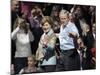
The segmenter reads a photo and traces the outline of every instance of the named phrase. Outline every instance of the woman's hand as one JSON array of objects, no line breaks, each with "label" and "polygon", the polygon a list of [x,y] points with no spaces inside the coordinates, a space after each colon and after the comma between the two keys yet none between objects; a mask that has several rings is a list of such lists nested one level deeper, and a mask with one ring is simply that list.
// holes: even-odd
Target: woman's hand
[{"label": "woman's hand", "polygon": [[45,35],[43,40],[42,41],[43,47],[47,47],[48,41],[49,41],[49,37],[46,35]]}]

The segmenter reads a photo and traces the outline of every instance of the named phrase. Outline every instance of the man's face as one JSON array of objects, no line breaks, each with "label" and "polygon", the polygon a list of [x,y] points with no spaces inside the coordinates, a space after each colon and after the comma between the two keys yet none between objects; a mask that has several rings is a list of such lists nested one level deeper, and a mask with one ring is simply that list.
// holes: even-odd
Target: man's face
[{"label": "man's face", "polygon": [[68,16],[64,15],[60,15],[60,20],[62,25],[66,25],[64,24],[68,23],[69,19]]},{"label": "man's face", "polygon": [[15,1],[12,1],[11,6],[11,10],[17,12],[19,11],[19,2],[17,0],[13,0]]}]

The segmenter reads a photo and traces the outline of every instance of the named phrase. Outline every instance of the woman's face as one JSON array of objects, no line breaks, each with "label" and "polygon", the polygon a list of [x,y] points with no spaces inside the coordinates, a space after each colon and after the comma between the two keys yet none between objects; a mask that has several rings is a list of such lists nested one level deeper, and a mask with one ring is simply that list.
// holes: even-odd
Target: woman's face
[{"label": "woman's face", "polygon": [[45,33],[49,32],[51,28],[51,25],[47,22],[45,22],[42,27],[42,28],[44,32]]}]

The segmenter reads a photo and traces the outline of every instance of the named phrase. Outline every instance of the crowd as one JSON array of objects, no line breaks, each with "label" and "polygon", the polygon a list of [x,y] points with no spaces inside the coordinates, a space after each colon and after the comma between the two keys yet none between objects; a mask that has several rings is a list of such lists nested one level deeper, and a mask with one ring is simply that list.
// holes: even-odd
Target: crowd
[{"label": "crowd", "polygon": [[95,69],[96,67],[96,20],[96,6],[76,5],[63,4],[47,3],[27,2],[15,0],[11,0],[11,74],[23,74],[34,73],[53,72],[65,71],[84,70]]}]

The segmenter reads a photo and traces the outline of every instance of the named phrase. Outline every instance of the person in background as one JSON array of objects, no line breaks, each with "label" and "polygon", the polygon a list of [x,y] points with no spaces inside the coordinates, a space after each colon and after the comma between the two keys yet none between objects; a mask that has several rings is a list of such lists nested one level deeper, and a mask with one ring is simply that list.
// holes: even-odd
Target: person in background
[{"label": "person in background", "polygon": [[[89,50],[93,47],[93,44],[95,40],[96,34],[96,28],[95,30],[96,26],[95,28],[95,22],[92,27],[92,29],[91,29],[90,29],[89,25],[86,25],[85,27],[85,31],[86,35],[84,35],[84,40],[85,44]],[[91,31],[89,30],[92,30],[92,33]]]},{"label": "person in background", "polygon": [[82,6],[74,6],[73,14],[75,15],[75,19],[73,20],[75,20],[75,24],[78,30],[81,37],[82,37],[84,36],[83,32],[84,34],[84,26],[87,24],[85,19],[84,16],[84,12],[82,8]]},{"label": "person in background", "polygon": [[18,73],[21,74],[26,74],[35,73],[39,72],[38,68],[36,67],[36,63],[35,56],[31,55],[33,56],[28,56],[27,58],[28,66],[23,68],[24,69],[20,69],[22,70]]},{"label": "person in background", "polygon": [[84,70],[88,69],[88,65],[86,61],[87,55],[86,56],[87,47],[85,46],[83,41],[81,37],[80,36],[77,40],[78,47],[77,50],[79,54],[80,58],[80,70]]},{"label": "person in background", "polygon": [[28,17],[28,13],[27,12],[23,12],[22,14],[21,12],[21,17],[26,20],[26,22],[30,24]]},{"label": "person in background", "polygon": [[15,59],[14,64],[15,74],[18,74],[21,69],[27,65],[27,57],[33,54],[31,52],[30,42],[34,40],[34,37],[31,32],[27,25],[27,23],[24,19],[20,18],[16,19],[14,26],[14,29],[12,33],[11,34],[12,41],[13,39],[16,45]]},{"label": "person in background", "polygon": [[43,31],[41,27],[41,20],[43,15],[41,14],[42,12],[39,8],[35,9],[34,7],[31,11],[31,15],[29,19],[30,24],[30,28],[32,32],[32,34],[33,34],[35,39],[32,44],[32,47],[34,51],[33,52],[34,56],[36,53],[36,49],[37,51],[39,41],[41,36],[43,33]]},{"label": "person in background", "polygon": [[75,23],[75,17],[74,13],[69,13],[69,20],[74,23]]},{"label": "person in background", "polygon": [[43,8],[41,8],[44,15],[45,16],[50,16],[52,9],[53,5],[49,3],[45,3],[42,7]]},{"label": "person in background", "polygon": [[91,14],[91,27],[92,25],[92,24],[96,22],[96,7],[94,6],[90,6],[89,11],[90,16]]},{"label": "person in background", "polygon": [[92,54],[91,64],[91,68],[94,69],[96,68],[96,25],[97,24],[93,23],[92,28],[92,35],[94,39],[94,40],[92,44],[92,48],[90,50]]},{"label": "person in background", "polygon": [[53,29],[55,33],[59,33],[60,31],[60,25],[59,12],[59,6],[55,5],[54,5],[51,12],[51,16],[54,22]]},{"label": "person in background", "polygon": [[[93,45],[96,39],[95,40],[96,36],[96,31],[95,22],[92,26],[92,29],[90,29],[89,25],[86,25],[86,35],[84,37],[84,44],[85,44],[87,48],[87,53],[86,51],[87,56],[88,68],[88,69],[92,69],[91,64],[92,55],[91,48],[93,48]],[[93,31],[90,31],[91,30]]]},{"label": "person in background", "polygon": [[11,33],[13,31],[13,27],[14,23],[19,16],[19,1],[17,0],[11,0]]},{"label": "person in background", "polygon": [[59,6],[55,5],[54,5],[51,12],[51,16],[54,22],[55,21],[59,22],[60,21],[59,18],[59,9],[60,11]]},{"label": "person in background", "polygon": [[56,68],[56,62],[55,49],[56,39],[56,35],[55,35],[53,30],[52,29],[53,22],[52,18],[48,16],[44,16],[44,18],[42,20],[42,28],[44,32],[42,36],[41,37],[38,47],[36,54],[37,61],[41,62],[40,63],[40,65],[39,65],[42,69],[44,72],[54,72]]},{"label": "person in background", "polygon": [[95,69],[96,67],[96,42],[94,42],[93,47],[94,48],[91,48],[92,57],[91,62],[91,69]]},{"label": "person in background", "polygon": [[[11,33],[13,30],[14,23],[19,16],[19,1],[17,0],[11,0]],[[11,65],[13,68],[14,70],[14,59],[16,48],[15,43],[12,39],[11,41]]]}]

